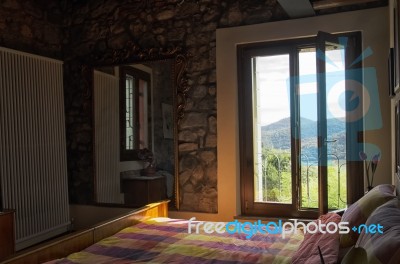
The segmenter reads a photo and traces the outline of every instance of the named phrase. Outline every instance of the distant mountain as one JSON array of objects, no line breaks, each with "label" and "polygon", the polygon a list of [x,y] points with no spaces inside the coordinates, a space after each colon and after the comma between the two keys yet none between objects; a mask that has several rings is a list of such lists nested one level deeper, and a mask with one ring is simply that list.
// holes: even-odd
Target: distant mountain
[{"label": "distant mountain", "polygon": [[[290,118],[284,118],[274,123],[261,127],[261,131],[262,143],[265,148],[285,150],[290,150],[291,146],[290,134]],[[328,140],[336,140],[336,142],[328,143],[328,153],[336,155],[343,160],[345,157],[345,140],[346,136],[345,119],[327,119],[328,129],[327,133],[328,137]],[[300,119],[301,132],[300,139],[301,137],[302,154],[311,160],[316,161],[318,156],[317,151],[317,130],[318,122],[304,118]]]}]

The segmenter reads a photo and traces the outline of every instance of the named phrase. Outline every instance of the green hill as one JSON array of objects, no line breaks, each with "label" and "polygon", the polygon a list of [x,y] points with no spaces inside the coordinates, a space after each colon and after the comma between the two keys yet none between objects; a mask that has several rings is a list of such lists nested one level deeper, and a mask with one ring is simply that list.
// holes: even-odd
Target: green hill
[{"label": "green hill", "polygon": [[[290,118],[284,118],[274,123],[261,127],[261,134],[263,147],[269,149],[290,150],[291,146],[290,134]],[[302,129],[300,137],[301,139],[302,152],[303,158],[308,157],[310,162],[316,162],[318,154],[317,143],[317,122],[306,118],[300,118],[300,125]],[[328,129],[327,133],[328,137],[328,140],[337,140],[333,143],[329,143],[328,148],[328,154],[332,154],[336,155],[341,159],[345,159],[345,151],[346,125],[343,119],[327,119]],[[330,155],[331,159],[334,156]]]}]

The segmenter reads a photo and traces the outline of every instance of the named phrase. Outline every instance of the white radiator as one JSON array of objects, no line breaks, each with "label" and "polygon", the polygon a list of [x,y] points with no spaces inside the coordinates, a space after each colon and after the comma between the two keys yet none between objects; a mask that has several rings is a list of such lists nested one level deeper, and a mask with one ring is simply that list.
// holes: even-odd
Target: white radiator
[{"label": "white radiator", "polygon": [[99,71],[94,71],[94,94],[95,138],[96,188],[96,200],[100,203],[123,203],[123,196],[120,191],[120,185],[119,166],[120,162],[119,155],[120,136],[119,129],[119,78]]},{"label": "white radiator", "polygon": [[0,47],[0,178],[3,207],[15,209],[16,249],[19,250],[64,232],[68,230],[70,224],[68,194],[65,123],[65,116],[63,96],[63,69],[62,62],[52,59],[20,52]]}]

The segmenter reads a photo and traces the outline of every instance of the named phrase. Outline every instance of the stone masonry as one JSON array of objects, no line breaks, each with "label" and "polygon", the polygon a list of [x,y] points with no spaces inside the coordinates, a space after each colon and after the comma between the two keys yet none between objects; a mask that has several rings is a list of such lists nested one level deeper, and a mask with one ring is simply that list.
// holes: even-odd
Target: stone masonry
[{"label": "stone masonry", "polygon": [[[74,64],[76,59],[90,53],[122,48],[129,39],[143,48],[157,48],[180,47],[191,54],[188,69],[188,75],[192,89],[190,90],[184,118],[181,122],[178,131],[179,151],[179,171],[179,179],[181,206],[182,210],[217,213],[217,129],[216,96],[217,92],[216,75],[216,28],[267,22],[286,15],[282,10],[271,6],[275,1],[188,1],[175,0],[159,1],[92,1],[75,4],[70,10],[69,18],[66,22],[66,33],[68,41],[66,52],[67,61]],[[82,101],[85,96],[78,96],[83,92],[76,70],[74,65],[68,75],[71,82],[67,84],[67,91],[68,142],[71,163],[70,170],[71,202],[86,202],[81,199],[90,199],[90,194],[94,189],[89,177],[93,169],[87,164],[91,153],[90,123],[91,113],[90,109],[84,109],[84,105],[90,105],[91,97],[87,97],[88,103]]]}]

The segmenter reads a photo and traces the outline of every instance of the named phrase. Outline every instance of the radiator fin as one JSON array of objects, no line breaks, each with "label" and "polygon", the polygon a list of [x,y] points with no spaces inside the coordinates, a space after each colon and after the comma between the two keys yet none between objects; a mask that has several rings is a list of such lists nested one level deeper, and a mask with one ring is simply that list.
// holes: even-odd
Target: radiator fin
[{"label": "radiator fin", "polygon": [[15,209],[16,215],[15,219],[17,250],[39,242],[35,237],[40,237],[39,240],[48,238],[47,233],[54,235],[58,229],[62,232],[66,231],[70,223],[68,195],[65,124],[65,115],[63,95],[63,73],[62,62],[56,60],[3,48],[0,49],[0,173],[3,207]]}]

